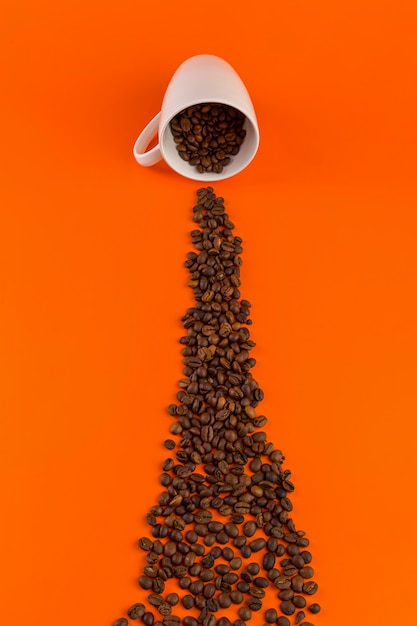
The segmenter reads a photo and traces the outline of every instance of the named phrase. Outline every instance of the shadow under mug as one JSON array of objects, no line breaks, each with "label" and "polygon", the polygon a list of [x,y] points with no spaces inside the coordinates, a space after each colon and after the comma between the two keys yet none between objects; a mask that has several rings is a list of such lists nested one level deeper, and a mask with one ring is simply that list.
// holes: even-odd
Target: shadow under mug
[{"label": "shadow under mug", "polygon": [[[149,123],[140,134],[134,145],[133,154],[139,164],[146,167],[156,164],[163,159],[174,171],[187,178],[204,182],[210,182],[228,178],[243,170],[253,159],[257,151],[259,143],[259,129],[254,109],[247,89],[234,69],[225,60],[213,55],[197,55],[186,60],[175,72],[167,88],[162,104],[161,110]],[[201,172],[179,156],[169,123],[178,113],[191,106],[211,103],[223,104],[235,108],[245,116],[244,127],[246,135],[237,154],[231,157],[231,161],[220,173],[210,172]],[[159,143],[150,150],[146,149],[157,134]]]}]

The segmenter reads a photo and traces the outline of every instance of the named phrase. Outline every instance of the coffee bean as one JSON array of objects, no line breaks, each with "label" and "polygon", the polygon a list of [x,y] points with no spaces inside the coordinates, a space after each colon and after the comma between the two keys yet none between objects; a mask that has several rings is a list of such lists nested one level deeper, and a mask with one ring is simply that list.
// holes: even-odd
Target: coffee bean
[{"label": "coffee bean", "polygon": [[278,615],[276,610],[274,609],[269,609],[265,612],[265,616],[266,622],[271,623],[269,624],[274,624],[278,618]]},{"label": "coffee bean", "polygon": [[183,605],[187,610],[192,608],[194,605],[194,597],[188,594],[182,598],[182,603]]},{"label": "coffee bean", "polygon": [[311,578],[314,574],[314,570],[313,568],[309,566],[306,566],[301,569],[300,570],[299,574],[304,578]]},{"label": "coffee bean", "polygon": [[263,565],[264,569],[268,571],[272,569],[274,567],[276,559],[275,554],[272,552],[268,552],[264,555],[263,560]]},{"label": "coffee bean", "polygon": [[[305,615],[304,611],[298,611],[295,617],[295,623],[296,625],[300,624],[305,617]],[[305,622],[304,623],[305,625]]]},{"label": "coffee bean", "polygon": [[305,564],[309,564],[312,560],[312,556],[310,552],[308,551],[302,551],[301,554],[305,563]]},{"label": "coffee bean", "polygon": [[254,535],[256,531],[256,526],[255,522],[251,521],[244,523],[243,531],[246,537],[250,537]]},{"label": "coffee bean", "polygon": [[303,585],[303,592],[307,594],[308,595],[312,595],[317,592],[318,588],[318,587],[317,583],[313,581],[309,581]]},{"label": "coffee bean", "polygon": [[229,594],[224,592],[223,592],[219,595],[218,600],[221,608],[226,608],[230,607],[231,603],[232,602]]},{"label": "coffee bean", "polygon": [[300,575],[296,575],[291,579],[291,583],[292,588],[294,591],[299,593],[303,590],[304,580]]},{"label": "coffee bean", "polygon": [[300,595],[295,595],[293,599],[292,600],[293,604],[298,608],[303,608],[305,607],[307,603],[304,597]]},{"label": "coffee bean", "polygon": [[246,581],[242,581],[237,584],[237,588],[240,592],[245,593],[246,593],[249,591],[250,587],[249,583],[245,582]]},{"label": "coffee bean", "polygon": [[[283,589],[287,589],[292,586],[294,590],[296,590],[293,583],[294,579],[291,580],[285,576],[279,576],[279,577],[275,579],[274,583],[277,588],[282,590]],[[302,589],[303,580],[300,576],[301,582],[301,587]]]},{"label": "coffee bean", "polygon": [[281,590],[278,594],[278,598],[283,601],[292,600],[294,596],[294,591],[291,589],[283,589],[285,590]]},{"label": "coffee bean", "polygon": [[231,523],[226,523],[224,529],[228,536],[234,538],[238,536],[239,534],[239,530],[238,528],[235,524]]},{"label": "coffee bean", "polygon": [[167,449],[172,450],[175,448],[175,442],[171,439],[167,439],[164,441],[164,445]]},{"label": "coffee bean", "polygon": [[166,599],[168,603],[172,606],[173,606],[177,605],[179,601],[179,597],[177,593],[174,592],[167,595]]},{"label": "coffee bean", "polygon": [[233,603],[236,604],[241,604],[243,600],[243,594],[238,590],[233,590],[230,594],[230,598]]},{"label": "coffee bean", "polygon": [[253,552],[257,552],[261,550],[265,547],[266,543],[265,539],[261,538],[258,538],[250,542],[249,546],[250,548]]},{"label": "coffee bean", "polygon": [[139,584],[143,589],[147,590],[152,588],[152,579],[147,576],[141,575],[138,580]]},{"label": "coffee bean", "polygon": [[319,604],[315,603],[312,603],[308,608],[308,609],[312,614],[316,614],[320,612],[321,608]]},{"label": "coffee bean", "polygon": [[299,554],[294,556],[293,556],[291,560],[292,565],[301,570],[305,565],[303,557]]},{"label": "coffee bean", "polygon": [[255,576],[259,573],[260,569],[260,567],[258,563],[254,562],[250,563],[249,563],[247,567],[247,571],[253,576]]},{"label": "coffee bean", "polygon": [[148,602],[154,606],[158,606],[164,602],[164,600],[161,595],[154,593],[148,595]]},{"label": "coffee bean", "polygon": [[262,607],[262,601],[258,598],[250,598],[247,602],[248,608],[252,611],[257,611],[261,609]]},{"label": "coffee bean", "polygon": [[142,617],[146,611],[146,610],[145,606],[141,603],[136,603],[130,607],[127,611],[127,614],[130,619],[138,619]]},{"label": "coffee bean", "polygon": [[235,570],[237,570],[241,568],[242,564],[242,559],[239,557],[234,557],[234,558],[230,560],[230,567]]},{"label": "coffee bean", "polygon": [[140,548],[147,551],[152,549],[153,545],[153,543],[150,539],[146,537],[143,537],[138,540],[138,544]]},{"label": "coffee bean", "polygon": [[295,612],[296,608],[292,602],[290,601],[284,601],[280,603],[280,609],[284,615],[291,615]]},{"label": "coffee bean", "polygon": [[163,602],[158,606],[158,610],[161,615],[166,616],[171,614],[172,608],[168,602]]},{"label": "coffee bean", "polygon": [[287,617],[283,616],[279,616],[277,620],[277,626],[290,626],[290,621]]},{"label": "coffee bean", "polygon": [[178,616],[170,615],[171,616],[164,617],[162,621],[163,625],[166,626],[179,626],[180,622],[180,618]]},{"label": "coffee bean", "polygon": [[145,626],[153,626],[155,620],[154,619],[154,615],[150,612],[148,611],[147,613],[146,611],[142,617],[142,621]]},{"label": "coffee bean", "polygon": [[128,620],[124,618],[120,618],[113,622],[113,626],[128,626]]},{"label": "coffee bean", "polygon": [[252,615],[252,614],[251,610],[247,607],[241,607],[238,611],[239,616],[242,620],[246,622],[250,620]]}]

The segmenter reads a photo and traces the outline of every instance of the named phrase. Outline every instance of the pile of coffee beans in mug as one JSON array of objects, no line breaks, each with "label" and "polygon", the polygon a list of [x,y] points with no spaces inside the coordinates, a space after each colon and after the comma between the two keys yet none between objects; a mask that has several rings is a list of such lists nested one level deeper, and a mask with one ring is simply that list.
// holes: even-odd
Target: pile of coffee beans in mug
[{"label": "pile of coffee beans in mug", "polygon": [[[234,226],[226,212],[223,198],[215,196],[212,186],[198,190],[192,216],[198,227],[190,233],[195,250],[188,253],[185,265],[190,273],[189,287],[193,289],[195,304],[182,318],[185,334],[181,338],[184,369],[175,402],[167,408],[174,421],[170,428],[171,437],[164,442],[167,453],[160,476],[161,490],[156,504],[149,509],[146,519],[151,531],[137,541],[144,554],[144,566],[138,580],[141,591],[137,601],[126,611],[129,620],[139,620],[146,626],[245,626],[249,624],[287,626],[294,624],[313,626],[309,618],[320,611],[320,605],[311,600],[317,590],[308,539],[305,532],[297,529],[291,514],[293,507],[290,497],[294,489],[290,470],[285,468],[283,454],[268,438],[263,428],[268,421],[259,409],[264,394],[251,372],[256,362],[250,353],[255,344],[249,336],[251,302],[240,297],[242,239],[234,234]],[[122,616],[112,626],[128,626],[128,620]]]},{"label": "pile of coffee beans in mug", "polygon": [[186,108],[175,116],[170,123],[170,127],[179,156],[197,169],[200,173],[209,172],[221,173],[223,169],[239,151],[247,131],[243,127],[246,118],[240,111],[228,105],[213,103],[203,103]]}]

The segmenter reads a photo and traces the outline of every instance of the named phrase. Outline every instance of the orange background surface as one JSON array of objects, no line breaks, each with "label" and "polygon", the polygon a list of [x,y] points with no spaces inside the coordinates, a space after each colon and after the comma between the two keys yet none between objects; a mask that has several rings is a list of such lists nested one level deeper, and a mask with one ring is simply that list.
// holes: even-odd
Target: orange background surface
[{"label": "orange background surface", "polygon": [[197,53],[214,53],[229,61],[247,85],[259,119],[261,142],[257,157],[243,173],[214,185],[243,239],[242,296],[253,302],[251,337],[256,342],[254,375],[264,390],[268,438],[284,451],[296,486],[294,520],[310,536],[322,612],[313,620],[317,626],[392,626],[415,623],[412,598],[416,563],[417,185],[416,3],[412,0],[318,2],[195,3],[77,0],[54,3],[43,0],[3,0],[0,9],[1,61],[0,314],[1,624],[107,626],[143,595],[135,582],[144,562],[135,542],[148,528],[143,519],[160,492],[158,478],[171,422],[165,407],[174,400],[182,370],[180,318],[192,301],[184,259],[191,247],[189,236],[196,184],[173,173],[164,163],[145,170],[135,163],[131,149],[138,133],[159,109],[168,80],[183,60]]}]

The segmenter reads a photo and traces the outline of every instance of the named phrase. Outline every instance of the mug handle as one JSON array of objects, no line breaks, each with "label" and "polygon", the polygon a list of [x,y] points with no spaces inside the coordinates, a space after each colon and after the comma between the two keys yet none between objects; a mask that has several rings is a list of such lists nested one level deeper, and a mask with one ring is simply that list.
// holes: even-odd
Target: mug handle
[{"label": "mug handle", "polygon": [[159,122],[161,113],[159,112],[148,124],[142,131],[134,144],[133,153],[136,160],[139,164],[146,167],[154,165],[162,159],[162,156],[160,150],[159,143],[149,151],[145,150],[158,131]]}]

